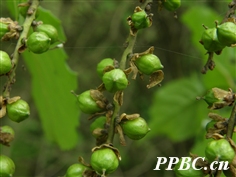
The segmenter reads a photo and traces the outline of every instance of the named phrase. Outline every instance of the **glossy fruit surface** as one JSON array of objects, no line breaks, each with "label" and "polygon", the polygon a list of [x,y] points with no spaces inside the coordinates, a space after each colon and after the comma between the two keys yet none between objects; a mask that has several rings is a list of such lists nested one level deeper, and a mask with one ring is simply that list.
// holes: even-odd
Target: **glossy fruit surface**
[{"label": "glossy fruit surface", "polygon": [[150,20],[148,16],[144,10],[140,10],[142,11],[135,12],[131,17],[131,18],[134,28],[138,30],[139,29],[145,28],[150,26],[151,24]]},{"label": "glossy fruit surface", "polygon": [[205,154],[207,158],[210,162],[215,161],[217,159],[221,161],[228,161],[229,163],[232,162],[233,159],[235,155],[235,153],[229,142],[225,139],[221,139],[219,140],[214,140],[209,143],[208,144],[205,150]]},{"label": "glossy fruit surface", "polygon": [[144,137],[150,130],[150,129],[147,124],[145,120],[146,119],[144,119],[140,117],[132,120],[123,121],[121,124],[122,130],[123,128],[123,133],[131,139],[136,140],[138,140]]},{"label": "glossy fruit surface", "polygon": [[135,60],[135,64],[141,73],[148,75],[152,74],[154,72],[163,68],[163,65],[162,65],[160,60],[156,55],[152,54],[147,54],[145,55],[144,55],[140,57]]},{"label": "glossy fruit surface", "polygon": [[94,114],[94,113],[102,111],[102,109],[97,105],[96,101],[92,98],[90,94],[90,90],[88,90],[82,93],[77,97],[80,110],[84,113],[89,114]]},{"label": "glossy fruit surface", "polygon": [[97,72],[100,78],[102,78],[102,77],[104,74],[104,69],[109,66],[114,66],[114,60],[110,58],[106,58],[102,60],[98,63],[97,68]]},{"label": "glossy fruit surface", "polygon": [[47,35],[51,40],[51,44],[56,43],[54,42],[58,41],[58,34],[57,29],[53,26],[49,24],[41,24],[37,26],[36,29],[37,32],[43,32],[47,34]]},{"label": "glossy fruit surface", "polygon": [[10,104],[7,104],[7,114],[9,118],[13,121],[18,122],[18,123],[28,118],[30,114],[30,110],[29,106],[27,102],[21,99],[17,100],[17,101]]},{"label": "glossy fruit surface", "polygon": [[[175,165],[174,170],[174,171],[176,175],[176,177],[203,177],[205,176],[201,170],[197,170],[193,169],[192,165],[189,166],[191,167],[185,170],[180,170],[178,169],[180,168],[182,161],[182,159]],[[183,167],[183,169],[185,169],[187,166],[186,162]]]},{"label": "glossy fruit surface", "polygon": [[13,177],[13,175],[15,171],[15,165],[13,161],[8,157],[4,155],[0,155],[0,177]]},{"label": "glossy fruit surface", "polygon": [[110,92],[114,92],[118,91],[123,90],[128,86],[128,81],[126,76],[124,72],[120,69],[114,69],[110,71],[105,73],[102,78],[103,83],[104,83],[106,90]]},{"label": "glossy fruit surface", "polygon": [[174,11],[180,7],[181,5],[181,0],[163,0],[163,5],[165,8],[166,9],[170,11]]},{"label": "glossy fruit surface", "polygon": [[117,168],[119,164],[119,161],[116,155],[112,149],[108,148],[103,148],[101,149],[95,150],[92,154],[91,158],[90,163],[92,167],[97,173],[101,175],[104,174],[109,174],[115,171]]},{"label": "glossy fruit surface", "polygon": [[46,52],[49,48],[50,47],[51,39],[43,32],[34,32],[28,37],[27,41],[27,45],[28,49],[34,53],[39,54]]},{"label": "glossy fruit surface", "polygon": [[11,69],[12,67],[11,60],[9,56],[6,52],[2,51],[0,51],[0,75],[8,73]]},{"label": "glossy fruit surface", "polygon": [[83,177],[83,174],[86,169],[88,169],[88,167],[84,166],[85,165],[78,163],[74,163],[76,164],[73,164],[68,168],[64,177]]},{"label": "glossy fruit surface", "polygon": [[232,44],[236,44],[236,24],[235,24],[232,22],[226,22],[222,24],[217,26],[217,34],[219,41],[220,42],[225,45],[227,46],[231,46]]},{"label": "glossy fruit surface", "polygon": [[210,28],[206,29],[203,33],[201,38],[201,42],[206,50],[210,52],[214,52],[221,51],[225,46],[225,45],[219,42],[217,35],[217,29],[215,28]]}]

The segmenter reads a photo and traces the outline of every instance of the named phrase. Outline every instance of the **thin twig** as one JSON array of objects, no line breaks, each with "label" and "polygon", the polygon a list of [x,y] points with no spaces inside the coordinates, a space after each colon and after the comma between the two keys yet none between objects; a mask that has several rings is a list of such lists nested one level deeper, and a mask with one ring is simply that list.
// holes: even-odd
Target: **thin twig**
[{"label": "thin twig", "polygon": [[228,121],[228,125],[227,134],[226,133],[227,138],[232,138],[233,134],[236,121],[236,104],[235,102],[232,110],[231,115]]}]

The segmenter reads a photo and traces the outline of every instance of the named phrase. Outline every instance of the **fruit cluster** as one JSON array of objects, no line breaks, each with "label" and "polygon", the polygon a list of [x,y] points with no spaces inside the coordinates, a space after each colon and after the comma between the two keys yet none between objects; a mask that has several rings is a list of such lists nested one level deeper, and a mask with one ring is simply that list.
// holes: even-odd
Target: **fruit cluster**
[{"label": "fruit cluster", "polygon": [[[181,163],[176,164],[175,168],[175,172],[177,177],[200,177],[205,176],[208,174],[212,175],[216,174],[216,170],[211,169],[211,163],[215,161],[223,162],[227,162],[229,168],[223,171],[226,177],[235,176],[235,166],[236,150],[236,146],[231,138],[227,136],[226,137],[229,125],[229,118],[224,118],[219,115],[215,113],[209,113],[209,118],[213,119],[207,123],[205,128],[207,133],[206,135],[206,139],[213,138],[207,145],[205,149],[205,157],[206,157],[205,161],[198,160],[195,165],[197,164],[198,168],[200,168],[203,170],[197,170],[192,167],[186,170],[178,170]],[[207,91],[207,93],[201,98],[209,105],[208,108],[211,109],[221,109],[225,107],[230,106],[235,102],[236,98],[236,94],[230,89],[227,91],[216,87]],[[213,168],[217,169],[219,165],[215,164]],[[198,156],[191,154],[192,159]]]},{"label": "fruit cluster", "polygon": [[34,53],[39,54],[46,52],[50,47],[52,44],[58,41],[58,34],[57,29],[53,26],[49,24],[43,24],[39,23],[39,25],[38,23],[34,29],[34,32],[30,34],[26,41],[26,45],[29,50]]},{"label": "fruit cluster", "polygon": [[217,24],[216,27],[212,28],[206,28],[206,29],[203,33],[200,42],[208,52],[215,52],[216,54],[220,54],[223,49],[227,46],[229,47],[234,46],[236,45],[236,24],[233,22],[226,22],[220,25]]},{"label": "fruit cluster", "polygon": [[[126,69],[119,65],[119,62],[111,58],[103,58],[97,65],[97,73],[102,82],[102,84],[95,89],[90,89],[83,92],[77,96],[78,106],[83,113],[91,115],[89,119],[93,121],[90,126],[90,132],[96,139],[96,146],[92,151],[90,162],[90,164],[86,164],[82,159],[80,163],[74,164],[69,167],[66,173],[65,177],[72,177],[74,173],[79,176],[82,174],[90,176],[91,174],[100,176],[105,176],[115,171],[119,167],[120,156],[119,151],[112,144],[113,138],[115,134],[118,134],[121,145],[126,145],[125,136],[132,140],[139,140],[146,136],[150,129],[145,119],[138,114],[131,114],[129,115],[125,113],[120,114],[119,111],[123,103],[123,92],[129,85],[129,75],[133,72],[133,79],[135,79],[138,73],[142,77],[146,75],[150,77],[150,83],[147,88],[153,87],[158,84],[163,80],[164,74],[162,70],[163,66],[159,58],[153,53],[155,47],[152,47],[141,53],[133,53],[129,59],[131,64]],[[151,15],[139,7],[136,7],[134,13],[128,19],[130,27],[130,35],[133,36],[141,29],[150,27],[152,23]],[[113,100],[110,101],[105,94],[113,94]]]}]

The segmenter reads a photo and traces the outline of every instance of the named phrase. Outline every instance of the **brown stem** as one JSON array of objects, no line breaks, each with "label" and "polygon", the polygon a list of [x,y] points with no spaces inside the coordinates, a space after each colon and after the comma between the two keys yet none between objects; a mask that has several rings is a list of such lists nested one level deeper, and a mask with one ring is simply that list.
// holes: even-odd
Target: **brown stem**
[{"label": "brown stem", "polygon": [[228,137],[226,138],[232,138],[233,134],[236,121],[236,103],[234,103],[230,118],[229,117],[228,123],[228,127],[226,136]]},{"label": "brown stem", "polygon": [[226,14],[222,22],[222,23],[226,22],[228,18],[230,18],[234,13],[235,15],[236,5],[236,0],[232,0],[232,2],[230,2],[228,6],[229,8],[229,9]]}]

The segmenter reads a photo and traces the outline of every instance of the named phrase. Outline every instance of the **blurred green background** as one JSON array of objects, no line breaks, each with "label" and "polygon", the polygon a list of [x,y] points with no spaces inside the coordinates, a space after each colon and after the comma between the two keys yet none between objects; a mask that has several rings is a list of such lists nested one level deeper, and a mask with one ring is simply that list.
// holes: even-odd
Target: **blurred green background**
[{"label": "blurred green background", "polygon": [[[1,125],[9,125],[13,127],[16,135],[14,140],[9,148],[1,146],[1,153],[7,155],[13,159],[16,165],[15,177],[50,177],[63,176],[70,165],[78,161],[78,157],[82,156],[88,163],[91,154],[91,150],[95,145],[95,139],[90,135],[89,128],[90,122],[87,115],[80,113],[76,104],[76,99],[70,92],[70,88],[78,94],[88,89],[96,87],[102,83],[96,72],[96,65],[101,59],[109,57],[120,61],[129,31],[126,18],[133,13],[134,8],[139,4],[138,0],[122,1],[109,0],[95,1],[78,1],[72,0],[50,1],[45,0],[39,3],[43,8],[49,10],[58,18],[57,25],[61,23],[65,33],[61,32],[61,40],[66,40],[63,51],[57,49],[42,55],[25,54],[20,60],[17,70],[16,82],[13,86],[11,96],[19,95],[31,105],[31,115],[29,119],[18,124],[10,121],[7,117],[0,120]],[[149,28],[139,32],[134,50],[134,52],[143,52],[151,46],[155,47],[154,53],[159,57],[164,67],[165,78],[161,87],[155,87],[151,89],[147,89],[148,78],[131,80],[129,86],[124,93],[124,104],[121,111],[128,114],[139,113],[149,124],[151,131],[146,137],[139,141],[132,141],[127,138],[127,143],[125,147],[119,145],[118,136],[113,144],[121,151],[122,160],[117,171],[110,175],[120,177],[170,177],[174,176],[173,172],[164,170],[167,165],[163,165],[161,171],[154,171],[158,157],[179,157],[188,156],[189,152],[204,156],[204,147],[209,140],[204,139],[205,133],[204,127],[209,120],[207,116],[209,112],[207,105],[204,101],[197,101],[196,97],[204,95],[209,88],[216,87],[224,89],[232,88],[235,92],[236,76],[236,48],[225,48],[220,56],[213,56],[217,67],[205,75],[201,74],[201,70],[207,60],[206,52],[199,41],[204,30],[202,24],[213,28],[216,20],[221,21],[227,11],[227,5],[230,1],[216,1],[212,0],[200,1],[185,0],[177,11],[178,19],[174,19],[174,14],[166,10],[158,11],[158,6],[156,2],[152,4],[153,25]],[[18,9],[12,6],[18,2],[9,3],[1,0],[0,17],[11,17],[14,21],[18,19]],[[0,49],[12,54],[16,41],[12,40],[8,42],[0,42]],[[67,79],[63,74],[55,74],[58,80],[45,80],[52,75],[54,67],[63,68],[62,73],[70,73]],[[36,84],[41,82],[42,88],[48,87],[48,95],[39,99],[37,95],[41,88]],[[226,108],[220,111],[213,111],[226,117],[230,116],[231,108]],[[65,60],[72,71],[67,70],[60,65]],[[39,108],[40,103],[47,106],[49,102],[50,109]],[[33,75],[37,67],[41,68],[37,76]],[[69,88],[62,96],[60,88]],[[60,95],[50,97],[52,90]],[[1,87],[2,89],[6,78],[1,78]],[[62,109],[56,111],[54,105],[60,105]],[[49,23],[52,18],[40,17]],[[54,62],[55,66],[50,66],[50,61]],[[46,117],[49,113],[53,121]],[[65,101],[65,97],[70,99],[69,103]],[[42,66],[36,65],[41,61]],[[52,85],[46,85],[49,81]],[[68,142],[68,146],[62,144]]]}]

